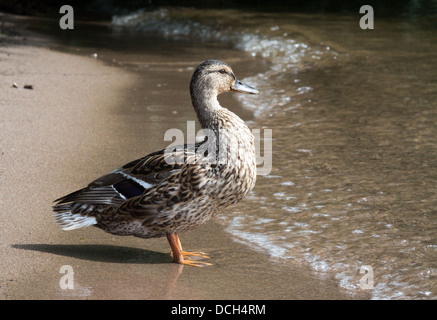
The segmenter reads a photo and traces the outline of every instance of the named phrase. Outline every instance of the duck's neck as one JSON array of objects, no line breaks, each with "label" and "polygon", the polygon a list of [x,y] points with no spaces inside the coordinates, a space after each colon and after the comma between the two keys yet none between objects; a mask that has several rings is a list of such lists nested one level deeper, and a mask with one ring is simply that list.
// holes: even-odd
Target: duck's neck
[{"label": "duck's neck", "polygon": [[[213,92],[206,92],[203,94],[192,95],[192,102],[200,123],[203,129],[210,129],[215,133],[218,150],[223,148],[223,146],[232,146],[239,147],[243,146],[248,149],[254,152],[254,145],[253,136],[250,130],[241,118],[234,113],[220,105],[217,99],[217,94]],[[233,151],[237,152],[238,148]]]},{"label": "duck's neck", "polygon": [[197,92],[192,92],[192,103],[197,115],[199,121],[202,127],[205,128],[214,130],[218,129],[217,126],[216,117],[219,111],[223,109],[220,105],[217,99],[217,93],[212,91],[207,91],[200,94]]},{"label": "duck's neck", "polygon": [[209,151],[215,150],[216,160],[221,164],[225,164],[229,167],[233,168],[235,175],[240,175],[245,177],[249,190],[253,188],[256,178],[256,159],[254,141],[254,136],[241,118],[226,108],[221,107],[217,99],[217,94],[211,94],[193,95],[192,91],[192,102],[202,128],[212,130],[215,134],[215,139],[208,139],[204,147]]}]

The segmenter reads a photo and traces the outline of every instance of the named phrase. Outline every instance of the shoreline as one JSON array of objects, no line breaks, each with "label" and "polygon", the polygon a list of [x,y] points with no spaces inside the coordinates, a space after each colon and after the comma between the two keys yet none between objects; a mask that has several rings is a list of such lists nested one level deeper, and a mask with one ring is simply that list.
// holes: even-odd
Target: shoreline
[{"label": "shoreline", "polygon": [[[132,237],[113,236],[95,228],[89,228],[68,232],[60,230],[53,222],[51,208],[54,199],[82,187],[94,179],[121,165],[164,146],[162,132],[167,126],[175,125],[170,118],[166,123],[150,120],[153,125],[135,121],[144,101],[138,101],[139,92],[146,90],[155,84],[156,79],[146,77],[88,56],[71,54],[49,49],[54,44],[50,38],[20,29],[14,21],[26,19],[31,26],[32,18],[7,16],[12,26],[27,38],[6,39],[6,43],[1,43],[0,68],[4,73],[0,81],[1,107],[0,217],[3,228],[0,238],[0,299],[343,299],[366,298],[365,294],[353,294],[339,289],[334,279],[322,279],[310,270],[297,267],[286,261],[278,261],[234,241],[219,223],[214,220],[181,237],[185,249],[210,252],[214,266],[207,268],[191,268],[170,263],[169,245],[164,238],[145,240]],[[65,265],[72,266],[75,277],[75,288],[71,290],[60,289],[60,268]],[[168,104],[166,109],[159,111],[163,118],[174,109]],[[127,110],[125,106],[137,103],[138,107]],[[33,90],[23,89],[25,84],[32,85]],[[20,88],[13,88],[13,82]]]}]

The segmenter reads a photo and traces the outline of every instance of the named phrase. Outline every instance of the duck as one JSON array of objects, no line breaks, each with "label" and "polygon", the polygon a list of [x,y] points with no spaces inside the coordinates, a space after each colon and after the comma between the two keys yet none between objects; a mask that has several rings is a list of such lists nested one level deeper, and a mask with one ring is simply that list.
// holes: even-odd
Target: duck
[{"label": "duck", "polygon": [[256,181],[256,156],[253,134],[244,121],[230,110],[221,106],[217,98],[220,94],[231,91],[255,95],[260,94],[258,90],[241,82],[227,63],[212,59],[201,62],[191,76],[190,91],[193,107],[202,128],[208,133],[202,141],[173,148],[167,148],[153,152],[139,159],[130,162],[91,182],[85,187],[55,200],[53,208],[55,222],[65,231],[94,226],[110,234],[143,238],[167,237],[171,250],[172,261],[178,264],[201,267],[212,264],[201,260],[210,258],[207,253],[183,251],[179,236],[206,222],[228,206],[238,203],[254,188]]}]

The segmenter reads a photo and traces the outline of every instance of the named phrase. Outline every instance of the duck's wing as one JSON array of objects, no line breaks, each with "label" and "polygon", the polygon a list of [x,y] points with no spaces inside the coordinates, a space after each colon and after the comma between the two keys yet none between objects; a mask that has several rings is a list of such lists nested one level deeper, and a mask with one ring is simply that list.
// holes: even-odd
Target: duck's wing
[{"label": "duck's wing", "polygon": [[[149,214],[157,213],[159,205],[155,203],[144,203],[138,211],[131,207],[131,199],[140,197],[167,179],[173,174],[177,174],[184,166],[188,157],[192,157],[200,144],[196,144],[194,148],[187,147],[187,145],[175,148],[173,153],[166,152],[166,149],[161,150],[150,154],[144,157],[128,163],[121,167],[93,181],[86,187],[55,200],[56,205],[52,208],[56,212],[55,217],[57,223],[62,226],[64,230],[70,230],[98,223],[96,222],[95,216],[97,212],[108,207],[118,207],[125,204],[132,209],[132,213],[138,212],[144,215],[150,210]],[[169,158],[176,156],[179,162]]]},{"label": "duck's wing", "polygon": [[[147,190],[155,186],[180,169],[182,165],[181,163],[172,163],[168,160],[168,156],[164,150],[160,150],[144,157],[128,163],[121,167],[91,182],[86,188],[79,190],[55,200],[58,205],[73,202],[78,202],[86,204],[103,205],[119,205],[128,199],[144,194]],[[183,155],[186,156],[186,150]]]},{"label": "duck's wing", "polygon": [[[116,187],[119,192],[125,195],[131,193],[132,196],[126,199],[117,209],[118,214],[129,215],[135,218],[151,222],[160,217],[164,208],[169,208],[179,203],[187,202],[192,199],[193,195],[188,189],[193,186],[199,184],[201,167],[203,167],[198,160],[197,155],[198,149],[204,142],[188,146],[186,145],[177,147],[171,153],[166,153],[162,150],[158,153],[146,157],[130,163],[123,167],[123,174],[126,178],[122,183],[118,183]],[[138,188],[143,188],[141,193],[137,193],[133,192],[133,186],[136,182]],[[169,218],[171,214],[167,212]]]}]

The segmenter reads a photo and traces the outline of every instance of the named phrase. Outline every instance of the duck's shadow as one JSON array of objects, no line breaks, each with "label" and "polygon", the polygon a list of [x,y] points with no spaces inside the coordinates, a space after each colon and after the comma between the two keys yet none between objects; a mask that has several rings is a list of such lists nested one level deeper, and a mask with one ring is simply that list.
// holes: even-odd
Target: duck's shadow
[{"label": "duck's shadow", "polygon": [[76,258],[86,260],[100,262],[121,263],[144,264],[153,264],[168,263],[172,261],[169,253],[165,253],[144,249],[128,247],[108,245],[96,244],[60,245],[46,244],[15,244],[11,246],[14,248],[26,250],[31,250]]}]

